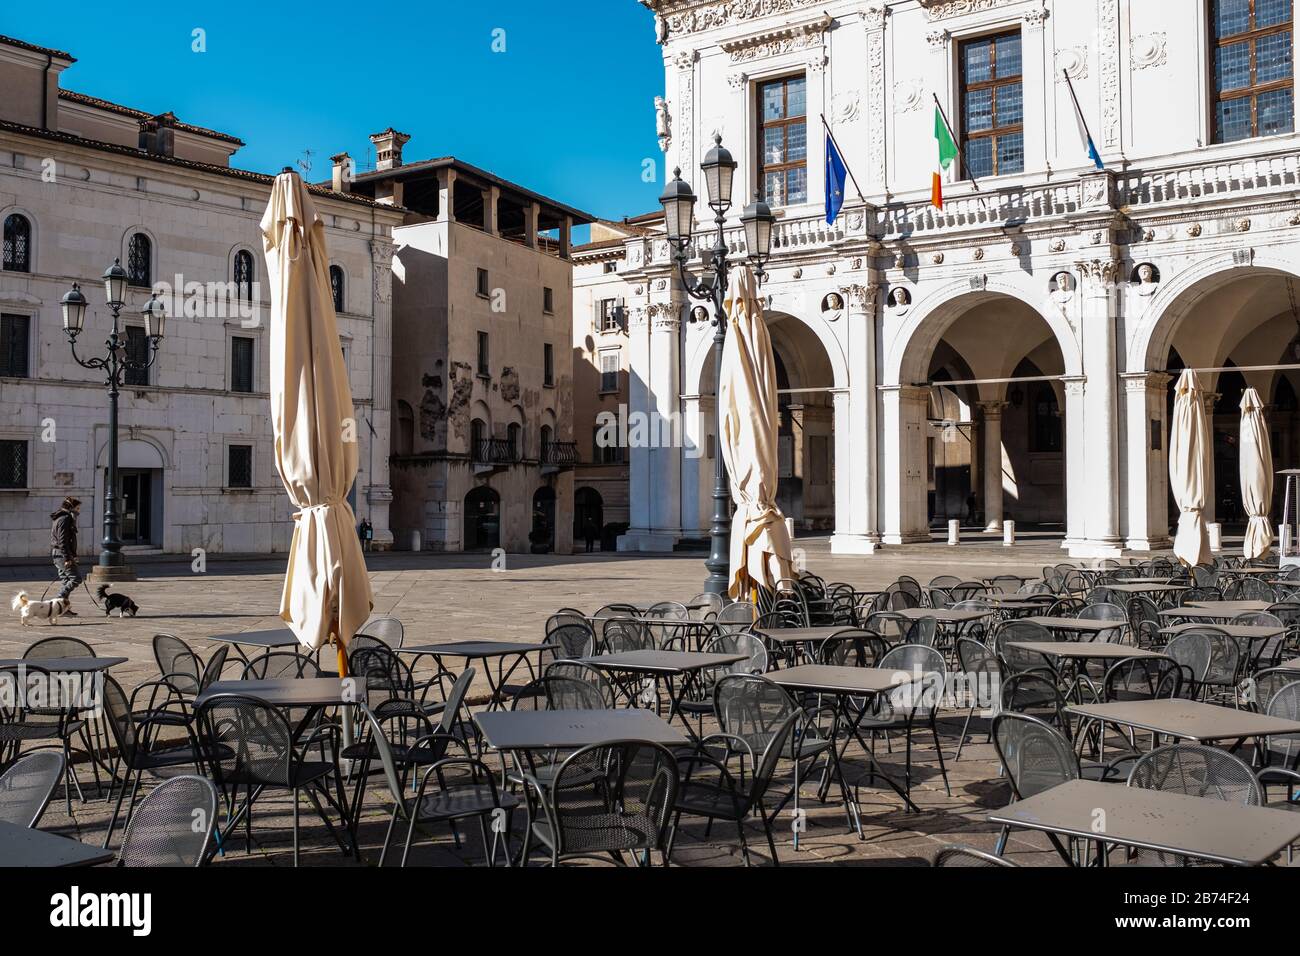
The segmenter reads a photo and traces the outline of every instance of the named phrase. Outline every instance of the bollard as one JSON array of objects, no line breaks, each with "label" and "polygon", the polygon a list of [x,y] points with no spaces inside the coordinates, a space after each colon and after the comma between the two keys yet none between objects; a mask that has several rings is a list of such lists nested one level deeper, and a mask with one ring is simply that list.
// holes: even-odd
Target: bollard
[{"label": "bollard", "polygon": [[1216,522],[1207,524],[1210,548],[1213,553],[1220,553],[1222,546],[1222,525]]},{"label": "bollard", "polygon": [[793,541],[795,536],[794,523],[794,519],[788,517],[784,519],[790,540]]},{"label": "bollard", "polygon": [[1291,527],[1286,524],[1278,525],[1278,536],[1280,556],[1284,557],[1288,555],[1291,549]]},{"label": "bollard", "polygon": [[948,546],[955,546],[959,544],[960,536],[960,520],[956,519],[951,519],[948,523]]},{"label": "bollard", "polygon": [[414,552],[420,552],[422,549],[422,543],[421,532],[418,530],[412,530],[410,536],[410,550]]},{"label": "bollard", "polygon": [[1015,522],[1011,520],[1004,520],[1003,527],[1003,547],[1012,547],[1015,543]]}]

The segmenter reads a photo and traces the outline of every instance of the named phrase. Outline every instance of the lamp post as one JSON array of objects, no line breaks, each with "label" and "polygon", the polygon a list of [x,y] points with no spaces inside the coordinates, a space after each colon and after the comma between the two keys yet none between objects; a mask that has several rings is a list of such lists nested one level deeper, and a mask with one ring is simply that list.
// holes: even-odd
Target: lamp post
[{"label": "lamp post", "polygon": [[[715,329],[713,341],[716,403],[727,324],[724,304],[731,264],[728,259],[724,228],[732,200],[732,190],[737,164],[723,144],[720,135],[715,135],[714,144],[700,164],[706,180],[708,206],[714,211],[714,247],[701,253],[702,271],[698,278],[688,273],[696,196],[677,168],[660,199],[665,212],[666,232],[684,289],[691,298],[713,304],[713,318],[703,305],[691,309],[690,323],[709,321]],[[727,470],[719,447],[715,457],[714,508],[710,532],[711,544],[704,590],[727,597],[729,580],[731,507]],[[748,260],[754,265],[760,283],[765,275],[763,265],[770,256],[774,216],[768,205],[757,197],[739,216],[744,229]],[[717,441],[721,442],[723,410],[719,404],[716,410],[719,422]]]},{"label": "lamp post", "polygon": [[98,578],[121,581],[134,580],[134,573],[123,559],[118,506],[118,406],[123,374],[126,370],[145,370],[154,364],[163,335],[166,316],[162,301],[152,295],[141,311],[150,345],[150,356],[146,362],[132,361],[127,355],[127,335],[119,323],[121,310],[124,306],[128,275],[116,258],[114,262],[103,274],[107,305],[113,315],[112,329],[106,342],[104,355],[84,359],[77,354],[76,341],[83,329],[87,300],[76,282],[61,300],[63,324],[74,359],[84,368],[101,370],[105,373],[109,399],[108,473],[104,493],[104,536],[97,566],[91,573]]}]

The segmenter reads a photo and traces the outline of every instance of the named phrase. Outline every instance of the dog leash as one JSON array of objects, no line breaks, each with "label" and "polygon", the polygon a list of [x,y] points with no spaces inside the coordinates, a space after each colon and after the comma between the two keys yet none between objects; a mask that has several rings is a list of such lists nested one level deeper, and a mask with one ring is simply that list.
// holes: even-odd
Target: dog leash
[{"label": "dog leash", "polygon": [[[104,607],[97,602],[93,594],[89,588],[86,577],[83,577],[80,582],[86,593],[88,598],[93,606],[99,610],[103,611]],[[44,601],[49,591],[55,584],[60,583],[59,578],[48,584],[42,593],[41,601]]]}]

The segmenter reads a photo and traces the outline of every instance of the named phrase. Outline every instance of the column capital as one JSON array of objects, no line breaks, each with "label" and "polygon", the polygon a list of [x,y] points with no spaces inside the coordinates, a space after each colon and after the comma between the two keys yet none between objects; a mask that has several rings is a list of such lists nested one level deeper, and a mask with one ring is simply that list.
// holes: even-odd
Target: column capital
[{"label": "column capital", "polygon": [[1081,397],[1084,393],[1085,386],[1087,380],[1085,376],[1064,376],[1060,379],[1067,395],[1069,396]]},{"label": "column capital", "polygon": [[928,403],[930,398],[930,390],[927,386],[905,385],[884,385],[879,387],[880,392],[886,396],[893,394],[897,395],[899,402],[918,403]]},{"label": "column capital", "polygon": [[1108,293],[1123,276],[1123,262],[1115,258],[1085,260],[1077,263],[1076,268],[1079,273],[1085,293],[1102,294]]},{"label": "column capital", "polygon": [[851,284],[840,290],[847,304],[849,313],[859,313],[874,312],[879,295],[879,287],[874,285]]},{"label": "column capital", "polygon": [[668,302],[666,303],[652,303],[646,308],[647,317],[653,329],[657,331],[672,331],[679,328],[681,321],[681,305],[676,303]]},{"label": "column capital", "polygon": [[1153,391],[1164,391],[1172,380],[1172,376],[1162,372],[1143,371],[1121,373],[1120,377],[1125,383],[1128,392]]},{"label": "column capital", "polygon": [[1003,411],[1009,403],[1006,401],[999,400],[995,401],[981,401],[976,403],[981,411],[985,419],[1000,419]]},{"label": "column capital", "polygon": [[883,30],[886,24],[888,9],[882,0],[871,0],[862,11],[863,23],[868,31]]}]

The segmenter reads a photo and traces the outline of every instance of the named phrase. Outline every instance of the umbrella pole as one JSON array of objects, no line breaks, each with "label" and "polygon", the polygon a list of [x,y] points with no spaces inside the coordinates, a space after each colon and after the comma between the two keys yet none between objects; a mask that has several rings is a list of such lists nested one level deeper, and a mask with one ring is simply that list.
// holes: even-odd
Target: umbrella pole
[{"label": "umbrella pole", "polygon": [[[335,643],[338,672],[340,679],[347,679],[349,675],[347,651],[345,646],[338,638],[337,634],[331,634],[331,640]],[[353,715],[350,707],[344,707],[342,711],[342,740],[344,748],[353,744]]]}]

